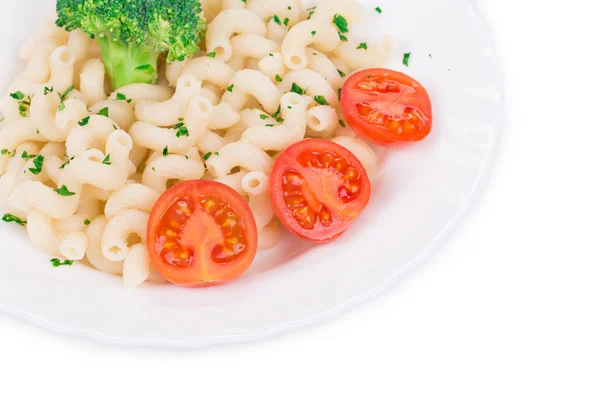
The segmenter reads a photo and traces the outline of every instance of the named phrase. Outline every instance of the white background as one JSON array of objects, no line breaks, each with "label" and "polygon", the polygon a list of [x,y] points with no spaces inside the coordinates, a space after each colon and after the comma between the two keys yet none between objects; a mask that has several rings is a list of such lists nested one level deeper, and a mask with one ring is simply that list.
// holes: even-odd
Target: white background
[{"label": "white background", "polygon": [[115,348],[52,334],[5,316],[0,316],[0,398],[78,399],[163,398],[246,398],[251,392],[265,399],[530,399],[600,399],[600,197],[600,37],[599,8],[593,1],[477,0],[488,17],[505,67],[507,82],[507,123],[502,151],[487,191],[458,234],[438,255],[412,277],[375,300],[346,313],[332,322],[258,343],[182,352]]}]

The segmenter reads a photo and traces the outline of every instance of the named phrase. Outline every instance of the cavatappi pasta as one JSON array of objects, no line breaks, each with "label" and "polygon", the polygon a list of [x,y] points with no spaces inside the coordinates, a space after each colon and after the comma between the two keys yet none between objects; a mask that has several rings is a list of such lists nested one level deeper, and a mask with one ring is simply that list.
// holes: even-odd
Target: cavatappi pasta
[{"label": "cavatappi pasta", "polygon": [[206,41],[195,58],[166,65],[157,85],[133,84],[112,92],[95,42],[79,30],[68,33],[50,23],[45,25],[40,36],[28,41],[19,54],[27,65],[0,99],[1,122],[0,127],[0,206],[7,219],[25,224],[33,245],[53,258],[82,261],[105,273],[122,276],[126,285],[133,287],[149,280],[162,281],[154,270],[144,244],[148,215],[159,196],[177,181],[197,179],[216,180],[233,188],[246,198],[258,224],[260,250],[275,247],[280,237],[280,228],[269,200],[268,183],[274,160],[281,151],[307,137],[329,139],[353,152],[370,174],[376,170],[377,158],[370,146],[345,128],[338,95],[347,75],[356,69],[385,65],[395,46],[391,37],[382,37],[363,50],[335,22],[343,19],[350,27],[360,23],[364,12],[356,0],[325,0],[314,9],[304,9],[300,0],[204,0],[203,5],[209,23]]}]

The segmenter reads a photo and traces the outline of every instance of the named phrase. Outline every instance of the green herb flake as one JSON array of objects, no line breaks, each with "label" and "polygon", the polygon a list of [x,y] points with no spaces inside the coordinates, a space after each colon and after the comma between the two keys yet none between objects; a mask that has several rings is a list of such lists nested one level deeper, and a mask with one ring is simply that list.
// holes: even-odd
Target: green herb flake
[{"label": "green herb flake", "polygon": [[347,33],[349,32],[347,20],[342,16],[338,14],[337,13],[334,17],[332,22],[337,26],[338,30],[342,33]]},{"label": "green herb flake", "polygon": [[126,101],[127,103],[131,103],[132,101],[132,99],[127,99],[127,98],[124,94],[120,93],[117,93],[116,96],[116,100],[121,101]]},{"label": "green herb flake", "polygon": [[75,263],[74,262],[73,260],[68,260],[62,261],[56,258],[52,259],[50,261],[53,267],[56,268],[63,266],[71,266]]},{"label": "green herb flake", "polygon": [[59,112],[64,110],[65,109],[65,105],[66,104],[62,103],[58,106],[58,110]]},{"label": "green herb flake", "polygon": [[314,30],[311,32],[312,37],[313,36],[314,37],[315,36],[317,32]]},{"label": "green herb flake", "polygon": [[348,42],[348,38],[344,35],[338,32],[340,39],[343,42]]},{"label": "green herb flake", "polygon": [[284,25],[287,26],[289,25],[289,20],[290,22],[289,18],[286,17],[283,22]]},{"label": "green herb flake", "polygon": [[302,95],[306,94],[307,90],[302,89],[301,87],[294,82],[292,84],[290,92]]},{"label": "green herb flake", "polygon": [[211,157],[213,153],[211,152],[209,152],[205,154],[203,158],[206,161]]},{"label": "green herb flake", "polygon": [[278,73],[275,77],[276,82],[280,83],[284,80],[282,78]]},{"label": "green herb flake", "polygon": [[11,92],[10,97],[17,100],[22,100],[26,97],[25,96],[21,91],[16,91],[18,92],[12,93]]},{"label": "green herb flake", "polygon": [[330,104],[326,99],[324,96],[320,95],[314,97],[315,102],[316,102],[321,105],[325,106]]},{"label": "green herb flake", "polygon": [[277,110],[276,111],[273,115],[273,119],[274,118],[278,120],[282,118],[279,118],[279,117],[281,113],[281,105],[279,105]]},{"label": "green herb flake", "polygon": [[109,117],[109,109],[110,108],[106,107],[102,109],[98,112],[98,116],[99,115],[106,117]]},{"label": "green herb flake", "polygon": [[86,126],[89,122],[91,117],[89,116],[86,117],[82,119],[82,120],[78,122],[79,126]]},{"label": "green herb flake", "polygon": [[106,165],[110,165],[113,163],[110,160],[110,154],[107,154],[103,161],[102,160],[102,164]]},{"label": "green herb flake", "polygon": [[235,84],[231,84],[227,89],[227,91],[232,93],[234,89],[235,86],[233,85]]},{"label": "green herb flake", "polygon": [[283,24],[282,23],[281,19],[276,15],[274,15],[273,18],[274,22],[278,24],[279,25]]},{"label": "green herb flake", "polygon": [[213,52],[208,53],[207,56],[211,58],[216,58],[217,53],[213,51]]},{"label": "green herb flake", "polygon": [[76,86],[72,85],[62,94],[59,93],[60,98],[62,103],[63,102],[67,97],[75,88],[75,87]]},{"label": "green herb flake", "polygon": [[368,47],[367,43],[363,42],[358,45],[357,50],[362,49],[367,50],[368,48]]},{"label": "green herb flake", "polygon": [[69,191],[67,187],[64,185],[63,185],[59,188],[54,190],[55,192],[61,196],[66,197],[74,196],[76,194],[74,193]]},{"label": "green herb flake", "polygon": [[21,226],[26,226],[27,222],[11,214],[4,214],[4,215],[1,220],[7,223],[16,223]]},{"label": "green herb flake", "polygon": [[407,66],[408,68],[410,59],[412,53],[410,52],[406,53],[404,53],[403,60],[403,65]]},{"label": "green herb flake", "polygon": [[346,128],[347,126],[345,122],[345,121],[340,119],[339,122],[339,123],[342,128]]},{"label": "green herb flake", "polygon": [[381,7],[377,7],[376,6],[375,11],[380,14],[382,13],[382,11]]},{"label": "green herb flake", "polygon": [[59,169],[63,169],[70,164],[70,162],[75,158],[74,156],[69,159],[63,164],[59,167]]},{"label": "green herb flake", "polygon": [[162,157],[167,157],[169,154],[168,146],[166,146],[163,150],[162,155],[164,156]]},{"label": "green herb flake", "polygon": [[261,120],[265,120],[268,119],[268,116],[264,114],[261,114],[260,117]]},{"label": "green herb flake", "polygon": [[84,225],[89,226],[91,222],[89,219],[85,219],[84,221]]},{"label": "green herb flake", "polygon": [[274,124],[266,124],[268,125],[264,125],[267,127],[274,127]]},{"label": "green herb flake", "polygon": [[33,160],[34,168],[29,168],[29,170],[32,174],[37,175],[41,173],[43,165],[44,160],[44,156],[42,155],[37,155]]},{"label": "green herb flake", "polygon": [[55,90],[54,89],[53,87],[47,88],[49,87],[44,87],[44,95],[48,95],[46,94],[51,93]]},{"label": "green herb flake", "polygon": [[343,71],[339,70],[337,70],[338,73],[342,78],[346,76],[346,75]]},{"label": "green herb flake", "polygon": [[31,155],[26,152],[28,151],[23,151],[22,155],[21,153],[21,158],[26,160],[31,159],[36,157],[38,155]]}]

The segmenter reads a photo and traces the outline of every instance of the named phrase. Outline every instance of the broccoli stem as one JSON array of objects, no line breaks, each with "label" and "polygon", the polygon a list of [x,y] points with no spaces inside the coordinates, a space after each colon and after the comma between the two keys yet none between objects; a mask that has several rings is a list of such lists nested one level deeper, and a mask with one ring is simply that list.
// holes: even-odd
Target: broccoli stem
[{"label": "broccoli stem", "polygon": [[142,83],[155,84],[158,77],[158,58],[160,53],[151,51],[133,42],[127,43],[123,41],[114,41],[110,37],[106,36],[98,39],[106,70],[114,90],[127,85],[137,83]]}]

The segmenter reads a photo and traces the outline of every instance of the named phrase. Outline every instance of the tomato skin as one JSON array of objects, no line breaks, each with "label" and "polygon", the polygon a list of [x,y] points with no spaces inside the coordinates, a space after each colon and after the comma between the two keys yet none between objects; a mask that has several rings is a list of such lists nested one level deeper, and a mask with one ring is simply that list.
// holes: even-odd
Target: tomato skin
[{"label": "tomato skin", "polygon": [[427,91],[419,82],[401,72],[378,68],[359,71],[351,75],[344,84],[341,94],[342,107],[345,118],[349,125],[358,136],[383,146],[395,146],[406,142],[421,141],[430,134],[433,122],[431,101]]},{"label": "tomato skin", "polygon": [[[161,275],[173,284],[185,287],[204,287],[229,282],[241,276],[251,265],[256,255],[258,247],[258,238],[257,227],[252,213],[246,201],[233,189],[223,184],[212,181],[193,180],[179,183],[161,195],[150,215],[147,230],[147,245],[151,261]],[[225,251],[225,235],[230,232],[241,244],[231,254]],[[169,240],[174,243],[172,252],[166,247]],[[171,231],[179,236],[170,238]],[[175,258],[178,253],[181,258]]]},{"label": "tomato skin", "polygon": [[[344,233],[368,205],[371,193],[371,184],[366,171],[358,159],[347,149],[330,141],[319,139],[306,139],[289,147],[276,160],[270,179],[270,189],[271,199],[275,213],[285,227],[300,238],[319,243],[332,241]],[[336,169],[336,165],[342,165],[342,169]],[[307,219],[298,219],[308,214]],[[351,176],[350,180],[345,178]]]}]

